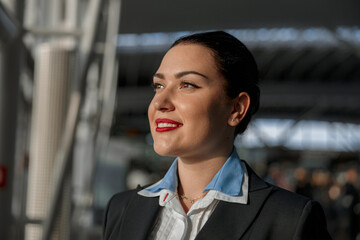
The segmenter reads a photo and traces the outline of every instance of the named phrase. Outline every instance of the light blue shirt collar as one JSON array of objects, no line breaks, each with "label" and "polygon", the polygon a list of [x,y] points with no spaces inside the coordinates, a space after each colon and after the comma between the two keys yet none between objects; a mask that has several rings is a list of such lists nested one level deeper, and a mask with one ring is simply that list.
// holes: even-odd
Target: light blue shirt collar
[{"label": "light blue shirt collar", "polygon": [[232,153],[225,163],[205,189],[204,192],[211,190],[215,190],[227,195],[234,196],[239,196],[242,194],[241,189],[243,178],[244,173],[243,169],[241,165],[241,161],[234,147]]},{"label": "light blue shirt collar", "polygon": [[[242,167],[241,162],[235,148],[234,148],[230,156],[222,167],[214,177],[211,182],[207,185],[203,192],[214,190],[230,196],[242,196],[242,187],[243,181],[244,171]],[[164,189],[170,190],[171,192],[175,192],[177,188],[178,182],[177,169],[177,165],[178,159],[176,158],[164,177],[163,179],[156,184],[151,186],[145,190],[152,193],[157,193]]]},{"label": "light blue shirt collar", "polygon": [[150,192],[155,193],[159,192],[164,189],[170,190],[171,192],[175,192],[177,188],[178,184],[177,167],[177,165],[178,159],[176,158],[169,169],[165,175],[162,180],[160,180],[157,184],[153,185],[148,188],[145,189]]}]

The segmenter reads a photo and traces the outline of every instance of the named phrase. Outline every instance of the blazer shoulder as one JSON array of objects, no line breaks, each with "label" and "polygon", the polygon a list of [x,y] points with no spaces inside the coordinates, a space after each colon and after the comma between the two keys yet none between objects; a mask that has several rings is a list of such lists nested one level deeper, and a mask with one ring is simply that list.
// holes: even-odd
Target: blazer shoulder
[{"label": "blazer shoulder", "polygon": [[265,205],[271,206],[271,209],[294,209],[294,208],[299,210],[303,209],[307,202],[312,200],[306,197],[284,189],[277,186],[271,184],[265,181],[257,175],[254,171],[247,163],[248,162],[242,161],[245,163],[249,177],[249,193],[251,194],[252,192],[261,191],[261,190],[271,188],[271,191],[265,202]]},{"label": "blazer shoulder", "polygon": [[284,232],[289,231],[289,234],[292,235],[295,240],[305,239],[309,240],[316,239],[331,239],[331,238],[327,230],[325,215],[320,203],[309,198],[281,188],[274,186],[269,197],[265,209],[271,209],[268,216],[276,217],[276,221],[279,226],[287,226],[285,230],[281,230]]},{"label": "blazer shoulder", "polygon": [[136,193],[137,195],[138,189],[131,189],[133,190],[129,190],[122,192],[117,193],[113,195],[110,199],[108,203],[108,207],[113,208],[117,208],[127,204]]},{"label": "blazer shoulder", "polygon": [[133,197],[134,198],[137,194],[138,192],[147,187],[151,185],[152,184],[147,184],[149,185],[141,186],[139,184],[137,188],[128,190],[114,194],[110,199],[107,206],[107,209],[111,208],[113,210],[119,209],[123,207],[126,207]]},{"label": "blazer shoulder", "polygon": [[259,177],[245,162],[249,176],[249,206],[253,204],[259,198],[260,192],[267,193],[266,198],[261,206],[256,218],[247,232],[246,235],[250,239],[267,239],[286,240],[290,239],[295,240],[300,240],[331,239],[327,231],[325,216],[322,208],[319,203],[306,197],[270,184]]},{"label": "blazer shoulder", "polygon": [[285,207],[298,208],[303,209],[308,202],[312,200],[311,199],[302,195],[298,194],[282,188],[272,185],[272,191],[269,197],[270,200],[274,200],[270,202],[276,203],[281,205],[279,206]]},{"label": "blazer shoulder", "polygon": [[112,196],[108,202],[107,206],[105,210],[103,225],[103,239],[109,239],[109,237],[113,232],[115,228],[115,226],[120,227],[122,223],[122,217],[125,211],[125,210],[138,191],[138,189],[133,189],[131,190],[130,190],[118,193]]},{"label": "blazer shoulder", "polygon": [[294,235],[294,239],[301,239],[314,240],[316,239],[331,240],[331,236],[329,234],[327,230],[327,226],[324,212],[320,204],[316,201],[310,200],[306,204],[298,221],[296,231]]},{"label": "blazer shoulder", "polygon": [[312,202],[316,202],[305,196],[287,190],[276,186],[272,186],[272,190],[266,202],[264,207],[273,215],[277,216],[282,219],[287,219],[289,224],[292,222],[293,224],[299,219],[307,205]]},{"label": "blazer shoulder", "polygon": [[146,187],[137,186],[139,188],[115,194],[109,201],[105,214],[103,229],[103,239],[109,240],[122,239],[145,239],[148,232],[151,227],[160,208],[159,204],[158,197],[145,197],[138,194],[139,191]]}]

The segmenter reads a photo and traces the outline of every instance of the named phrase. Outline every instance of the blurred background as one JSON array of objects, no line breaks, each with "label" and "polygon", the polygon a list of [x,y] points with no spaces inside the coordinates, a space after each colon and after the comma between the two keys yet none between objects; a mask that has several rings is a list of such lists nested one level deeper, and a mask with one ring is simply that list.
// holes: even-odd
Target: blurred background
[{"label": "blurred background", "polygon": [[102,218],[107,201],[114,193],[159,180],[171,163],[172,159],[154,154],[147,118],[147,107],[153,95],[150,83],[163,55],[174,40],[183,35],[198,31],[226,30],[244,42],[255,55],[261,75],[261,108],[244,134],[236,138],[235,145],[241,158],[246,160],[268,182],[313,198],[322,204],[327,218],[329,231],[335,240],[359,240],[360,190],[359,166],[360,154],[360,2],[356,0],[337,1],[333,0],[310,1],[260,0],[245,1],[187,0],[0,0],[0,238],[5,240],[72,239],[101,239]]}]

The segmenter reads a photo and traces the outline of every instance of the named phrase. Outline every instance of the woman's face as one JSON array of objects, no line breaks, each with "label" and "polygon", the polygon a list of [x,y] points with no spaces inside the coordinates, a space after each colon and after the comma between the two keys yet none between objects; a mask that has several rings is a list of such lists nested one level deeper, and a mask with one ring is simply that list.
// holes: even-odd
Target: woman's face
[{"label": "woman's face", "polygon": [[168,51],[164,57],[160,66],[154,76],[155,94],[148,108],[148,115],[151,131],[154,141],[154,149],[158,154],[163,155],[185,157],[209,157],[215,155],[221,148],[232,146],[234,130],[228,123],[232,120],[230,115],[233,109],[233,103],[226,94],[224,88],[225,80],[221,74],[217,71],[216,65],[211,51],[206,47],[196,44],[179,44]]}]

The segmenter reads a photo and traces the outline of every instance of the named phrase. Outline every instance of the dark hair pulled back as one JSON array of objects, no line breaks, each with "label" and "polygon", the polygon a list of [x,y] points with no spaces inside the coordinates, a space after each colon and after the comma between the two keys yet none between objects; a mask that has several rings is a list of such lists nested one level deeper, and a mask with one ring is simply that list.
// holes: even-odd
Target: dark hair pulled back
[{"label": "dark hair pulled back", "polygon": [[214,31],[212,32],[198,33],[182,37],[174,42],[171,48],[179,44],[188,43],[198,44],[207,47],[213,52],[215,61],[219,72],[223,75],[227,82],[225,89],[228,96],[232,99],[242,92],[246,92],[250,97],[250,105],[248,111],[243,119],[236,128],[235,135],[243,133],[246,129],[252,116],[256,113],[259,107],[260,91],[258,84],[259,81],[257,65],[253,56],[244,44],[239,40],[233,36],[223,31]]}]

